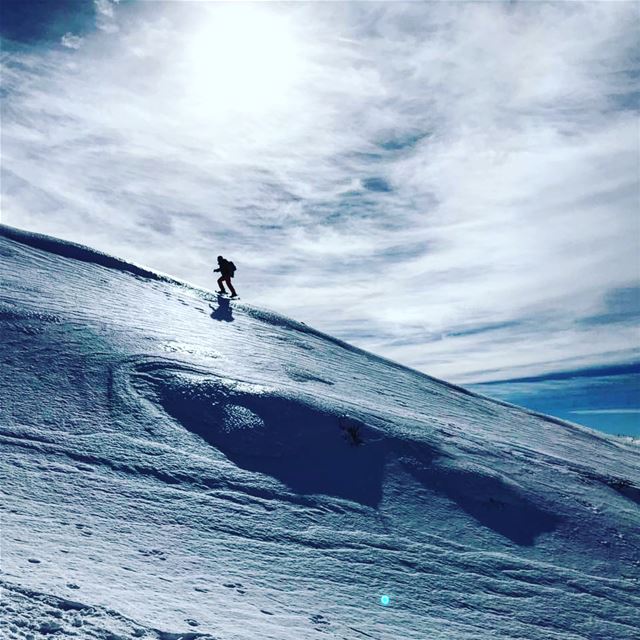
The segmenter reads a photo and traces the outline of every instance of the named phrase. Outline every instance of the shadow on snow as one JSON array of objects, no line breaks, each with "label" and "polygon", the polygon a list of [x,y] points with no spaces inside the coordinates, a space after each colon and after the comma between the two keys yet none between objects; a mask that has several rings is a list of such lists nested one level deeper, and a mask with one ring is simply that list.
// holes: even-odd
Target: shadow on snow
[{"label": "shadow on snow", "polygon": [[213,311],[209,317],[218,321],[233,322],[234,320],[230,303],[229,299],[226,298],[218,294],[217,298],[218,308],[211,307]]}]

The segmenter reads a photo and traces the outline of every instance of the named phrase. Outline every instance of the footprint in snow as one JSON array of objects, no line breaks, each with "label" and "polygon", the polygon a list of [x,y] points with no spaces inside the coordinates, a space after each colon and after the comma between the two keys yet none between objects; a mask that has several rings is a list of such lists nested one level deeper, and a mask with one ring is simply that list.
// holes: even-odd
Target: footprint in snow
[{"label": "footprint in snow", "polygon": [[67,588],[75,590],[80,589],[80,588],[77,584],[73,583],[67,583]]},{"label": "footprint in snow", "polygon": [[77,523],[76,523],[75,527],[81,531],[79,532],[86,536],[90,536],[94,534],[93,533],[90,529],[87,529],[85,524]]},{"label": "footprint in snow", "polygon": [[243,595],[247,592],[246,591],[243,587],[242,583],[224,583],[223,586],[227,588],[235,589],[238,594]]},{"label": "footprint in snow", "polygon": [[166,557],[164,552],[159,549],[138,549],[139,553],[145,556],[150,557],[155,557],[161,560],[166,561]]},{"label": "footprint in snow", "polygon": [[42,562],[38,559],[34,558],[30,558],[29,557],[28,562],[34,564],[38,564]]},{"label": "footprint in snow", "polygon": [[315,624],[322,625],[329,625],[330,623],[328,619],[327,619],[323,616],[319,614],[314,615],[310,616],[309,620]]}]

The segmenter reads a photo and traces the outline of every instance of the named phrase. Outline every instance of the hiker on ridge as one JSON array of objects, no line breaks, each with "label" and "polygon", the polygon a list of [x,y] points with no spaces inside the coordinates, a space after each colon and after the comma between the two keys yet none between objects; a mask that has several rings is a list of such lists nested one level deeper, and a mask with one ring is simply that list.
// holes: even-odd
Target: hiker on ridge
[{"label": "hiker on ridge", "polygon": [[237,297],[237,294],[231,282],[235,272],[236,268],[233,262],[225,259],[221,256],[217,256],[218,268],[213,271],[221,273],[221,277],[217,280],[219,288],[219,293],[226,293],[224,283],[226,283],[228,287],[232,297]]}]

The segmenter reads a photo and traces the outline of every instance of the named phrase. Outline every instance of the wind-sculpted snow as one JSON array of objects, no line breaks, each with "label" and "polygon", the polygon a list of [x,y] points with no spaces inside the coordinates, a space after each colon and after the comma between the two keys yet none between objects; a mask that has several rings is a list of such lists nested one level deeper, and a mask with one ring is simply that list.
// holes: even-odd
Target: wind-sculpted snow
[{"label": "wind-sculpted snow", "polygon": [[[636,611],[640,608],[639,502],[640,454],[633,444],[484,398],[364,352],[281,315],[223,298],[82,247],[0,226],[0,435],[2,483],[2,638],[189,638],[303,640],[316,638],[396,640],[515,638],[578,640],[619,640],[640,637]],[[391,598],[388,607],[379,603],[383,593]]]},{"label": "wind-sculpted snow", "polygon": [[240,468],[270,476],[297,494],[321,494],[338,497],[373,506],[379,505],[382,495],[384,448],[382,436],[365,427],[362,431],[370,446],[351,449],[338,435],[339,417],[333,408],[317,406],[313,400],[262,386],[217,379],[210,376],[163,367],[155,371],[147,370],[138,376],[135,384],[142,393],[146,393],[185,429],[196,434]]}]

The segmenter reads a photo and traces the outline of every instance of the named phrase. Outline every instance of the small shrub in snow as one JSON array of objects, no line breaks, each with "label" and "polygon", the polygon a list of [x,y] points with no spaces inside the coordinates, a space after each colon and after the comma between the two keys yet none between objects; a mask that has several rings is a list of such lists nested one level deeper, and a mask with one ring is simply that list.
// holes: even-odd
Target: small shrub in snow
[{"label": "small shrub in snow", "polygon": [[342,416],[339,420],[339,425],[346,440],[353,446],[357,446],[363,444],[363,440],[361,434],[361,423],[346,416]]},{"label": "small shrub in snow", "polygon": [[625,489],[631,487],[632,485],[631,481],[625,478],[623,478],[608,476],[605,482],[611,487],[617,490]]}]

